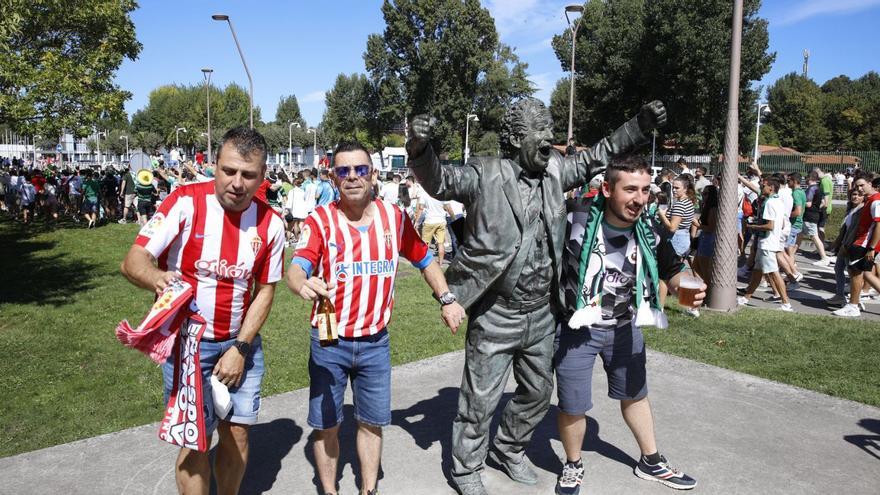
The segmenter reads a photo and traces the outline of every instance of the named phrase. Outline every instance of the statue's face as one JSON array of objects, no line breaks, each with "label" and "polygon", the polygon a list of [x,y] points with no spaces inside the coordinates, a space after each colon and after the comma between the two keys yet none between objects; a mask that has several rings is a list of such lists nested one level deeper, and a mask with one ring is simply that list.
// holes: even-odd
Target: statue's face
[{"label": "statue's face", "polygon": [[543,171],[547,167],[552,147],[552,119],[549,112],[546,108],[540,108],[533,112],[527,112],[526,119],[527,129],[524,135],[519,138],[519,143],[511,143],[519,148],[518,155],[519,165],[526,170],[533,172]]}]

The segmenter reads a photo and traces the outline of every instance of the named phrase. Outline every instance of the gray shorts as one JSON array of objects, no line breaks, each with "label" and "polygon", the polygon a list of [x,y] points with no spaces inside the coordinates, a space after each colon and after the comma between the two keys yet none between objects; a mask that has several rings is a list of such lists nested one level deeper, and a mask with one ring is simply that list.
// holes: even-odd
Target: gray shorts
[{"label": "gray shorts", "polygon": [[137,195],[135,194],[125,194],[124,197],[124,208],[136,208],[137,206]]},{"label": "gray shorts", "polygon": [[754,269],[766,274],[780,271],[779,270],[778,263],[775,251],[771,251],[762,249],[759,249],[756,254]]},{"label": "gray shorts", "polygon": [[646,355],[643,335],[640,329],[628,323],[611,330],[604,330],[595,328],[572,330],[563,322],[555,343],[554,367],[557,379],[558,406],[562,412],[571,415],[581,415],[592,408],[592,371],[597,355],[601,356],[608,381],[608,397],[618,400],[636,400],[646,397],[648,392],[646,377]]},{"label": "gray shorts", "polygon": [[804,237],[809,238],[818,235],[818,223],[804,222],[802,233]]}]

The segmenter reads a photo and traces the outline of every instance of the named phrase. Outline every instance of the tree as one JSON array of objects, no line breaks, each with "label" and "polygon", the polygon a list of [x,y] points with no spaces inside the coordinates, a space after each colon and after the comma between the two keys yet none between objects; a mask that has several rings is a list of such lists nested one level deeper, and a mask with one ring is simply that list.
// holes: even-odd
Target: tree
[{"label": "tree", "polygon": [[306,121],[302,118],[298,101],[295,95],[290,95],[288,96],[282,96],[279,101],[275,116],[275,123],[286,125],[291,122],[298,122],[302,127],[306,127]]},{"label": "tree", "polygon": [[[574,122],[576,141],[591,144],[637,112],[641,105],[655,99],[663,100],[669,112],[669,123],[664,132],[671,134],[686,151],[718,152],[722,148],[725,128],[732,16],[731,3],[725,0],[709,0],[685,3],[681,0],[609,0],[587,4],[578,30],[575,59],[577,104]],[[776,54],[768,53],[767,21],[757,16],[761,0],[744,0],[740,109],[744,122],[757,97],[757,92],[750,83],[760,80],[769,70]],[[567,129],[568,100],[561,97],[561,83],[551,101],[557,136]],[[563,69],[569,70],[571,42],[570,30],[554,37],[552,44]],[[740,142],[747,147],[747,135],[752,126],[741,125]],[[558,119],[565,113],[565,120]]]},{"label": "tree", "polygon": [[[493,18],[478,0],[384,0],[382,10],[386,26],[380,41],[378,35],[369,37],[365,62],[374,80],[386,82],[385,101],[395,102],[394,92],[399,90],[400,109],[391,115],[429,113],[439,118],[435,134],[439,150],[460,155],[460,143],[464,141],[465,116],[475,111],[479,105],[481,109],[490,108],[490,103],[499,100],[481,92],[507,88],[516,91],[523,87],[523,83],[500,84],[496,78],[502,75],[499,64],[513,63],[507,76],[525,78],[525,65],[517,66],[511,50],[505,51],[500,48]],[[485,96],[486,101],[480,106],[480,95]],[[531,94],[530,88],[524,94]]]},{"label": "tree", "polygon": [[842,75],[828,81],[821,87],[823,95],[823,121],[830,134],[829,149],[841,150],[846,149],[868,150],[880,148],[880,75],[873,71],[854,81]]},{"label": "tree", "polygon": [[130,13],[138,7],[134,0],[83,0],[76,2],[57,0],[4,0],[0,22],[0,102],[0,121],[23,133],[57,136],[66,130],[80,136],[87,135],[102,118],[119,118],[124,115],[123,103],[132,96],[113,83],[115,73],[124,59],[135,60],[143,46],[137,41]]},{"label": "tree", "polygon": [[[189,147],[203,144],[199,134],[207,130],[206,98],[204,86],[166,85],[157,88],[150,92],[147,106],[136,112],[132,117],[131,130],[136,131],[149,131],[160,136],[165,147],[176,144],[175,129],[182,127],[188,129],[187,133],[179,133],[181,146]],[[240,86],[232,83],[222,90],[211,86],[211,116],[213,137],[219,137],[228,129],[236,126],[249,125],[249,102],[248,93]],[[261,126],[259,107],[254,107],[255,126]]]},{"label": "tree", "polygon": [[365,75],[356,73],[349,76],[343,74],[339,74],[333,87],[325,95],[326,108],[323,117],[321,127],[331,141],[337,143],[341,141],[357,139],[358,132],[366,132],[366,122],[365,107],[369,84]]},{"label": "tree", "polygon": [[148,154],[152,154],[158,151],[161,147],[163,143],[163,139],[159,134],[149,131],[138,131],[133,133],[131,137],[132,139],[133,149],[139,149]]},{"label": "tree", "polygon": [[830,134],[823,121],[823,92],[813,80],[793,72],[777,80],[768,90],[768,101],[772,112],[766,119],[773,127],[782,146],[795,148],[801,151],[814,151],[827,149],[830,139]]}]

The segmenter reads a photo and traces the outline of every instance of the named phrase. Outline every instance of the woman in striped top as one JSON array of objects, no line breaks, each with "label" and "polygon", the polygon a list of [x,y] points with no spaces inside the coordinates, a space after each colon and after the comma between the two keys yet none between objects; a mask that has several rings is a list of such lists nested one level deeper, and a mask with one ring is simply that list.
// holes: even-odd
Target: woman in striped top
[{"label": "woman in striped top", "polygon": [[680,175],[673,180],[672,191],[674,200],[672,207],[666,210],[665,215],[659,215],[660,220],[671,235],[671,241],[674,249],[679,256],[686,257],[690,250],[690,228],[694,215],[696,199],[695,189],[689,175]]}]

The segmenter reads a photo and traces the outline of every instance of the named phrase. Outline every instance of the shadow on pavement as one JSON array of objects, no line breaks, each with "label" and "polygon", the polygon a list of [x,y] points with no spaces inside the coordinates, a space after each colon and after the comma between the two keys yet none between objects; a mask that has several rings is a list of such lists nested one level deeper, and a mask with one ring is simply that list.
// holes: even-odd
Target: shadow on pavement
[{"label": "shadow on pavement", "polygon": [[450,486],[454,488],[450,475],[452,467],[451,433],[452,423],[456,415],[459,392],[459,387],[445,387],[440,389],[435,397],[421,401],[406,409],[392,410],[392,424],[398,426],[411,435],[417,446],[424,450],[428,450],[434,443],[439,443],[441,450],[441,464],[440,468]]},{"label": "shadow on pavement", "polygon": [[[345,470],[350,465],[356,486],[360,487],[362,483],[359,462],[356,449],[357,423],[354,418],[354,406],[346,403],[343,407],[343,419],[338,429],[339,455],[336,482],[338,487]],[[305,457],[313,469],[313,476],[312,480],[316,494],[324,494],[316,467],[316,462],[314,454],[315,432],[312,432],[304,446],[304,453]],[[379,488],[381,492],[381,481],[384,477],[382,466],[380,465],[378,474]],[[352,492],[351,487],[340,487],[340,492]]]},{"label": "shadow on pavement", "polygon": [[[552,405],[547,414],[537,427],[527,452],[532,463],[539,468],[558,475],[562,469],[562,462],[553,449],[550,440],[559,440],[557,425],[558,408]],[[618,462],[631,468],[636,466],[638,461],[616,446],[601,439],[600,434],[601,429],[599,424],[593,417],[587,416],[586,434],[581,448],[585,462],[589,462],[589,453],[594,452],[601,456]]]},{"label": "shadow on pavement", "polygon": [[880,461],[880,420],[876,419],[862,419],[857,424],[875,435],[848,435],[843,437],[845,441],[853,444]]},{"label": "shadow on pavement", "polygon": [[249,431],[249,456],[248,465],[241,486],[241,494],[245,495],[256,494],[261,494],[272,489],[281,468],[282,459],[288,454],[295,444],[299,443],[303,435],[303,428],[299,427],[293,420],[286,418],[280,418],[268,423],[253,425]]}]

